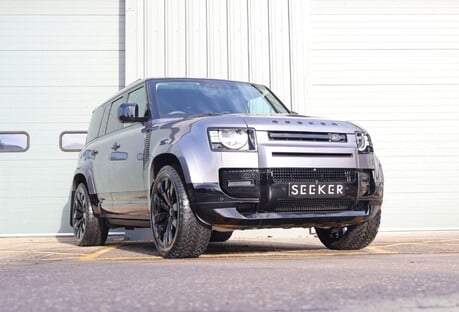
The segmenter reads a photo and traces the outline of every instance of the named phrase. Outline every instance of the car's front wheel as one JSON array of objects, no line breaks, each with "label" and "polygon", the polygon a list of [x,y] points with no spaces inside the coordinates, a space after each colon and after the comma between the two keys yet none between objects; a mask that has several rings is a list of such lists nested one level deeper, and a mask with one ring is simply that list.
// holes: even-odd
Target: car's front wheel
[{"label": "car's front wheel", "polygon": [[103,245],[107,238],[109,229],[103,220],[94,215],[87,188],[84,183],[80,183],[76,188],[72,203],[72,221],[74,236],[79,246],[88,246]]},{"label": "car's front wheel", "polygon": [[363,223],[345,227],[327,229],[316,227],[316,233],[320,240],[327,248],[337,250],[358,250],[367,247],[375,238],[379,228],[381,215],[381,211],[378,211],[377,214],[367,221]]},{"label": "car's front wheel", "polygon": [[186,191],[181,177],[176,169],[170,166],[164,166],[157,174],[152,190],[151,199],[151,223],[154,241],[158,251],[164,258],[182,258],[199,257],[207,248],[211,234],[211,230],[200,223],[195,216],[191,209]]}]

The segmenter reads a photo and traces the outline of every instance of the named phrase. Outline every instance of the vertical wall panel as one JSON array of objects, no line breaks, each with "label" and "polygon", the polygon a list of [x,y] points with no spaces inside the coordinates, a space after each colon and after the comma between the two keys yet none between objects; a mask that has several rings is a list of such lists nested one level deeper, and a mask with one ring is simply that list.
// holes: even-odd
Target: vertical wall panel
[{"label": "vertical wall panel", "polygon": [[309,108],[309,102],[310,82],[309,78],[310,64],[309,48],[310,28],[310,19],[306,17],[310,16],[310,10],[309,1],[299,0],[290,0],[290,33],[291,73],[291,93],[292,97],[291,102],[291,110],[298,112],[307,113]]},{"label": "vertical wall panel", "polygon": [[270,59],[270,67],[271,87],[275,92],[283,101],[289,108],[291,103],[290,76],[291,63],[290,56],[290,36],[289,5],[288,7],[289,1],[277,0],[269,0],[269,27]]},{"label": "vertical wall panel", "polygon": [[208,77],[217,78],[227,79],[228,77],[229,66],[228,61],[228,23],[227,0],[207,0],[207,15],[208,47]]},{"label": "vertical wall panel", "polygon": [[126,57],[129,61],[129,66],[126,66],[125,70],[126,78],[126,82],[129,83],[145,76],[145,49],[144,45],[145,27],[145,22],[144,18],[145,14],[144,2],[135,0],[126,0],[126,11],[125,15],[126,19],[126,27],[130,32],[130,34],[126,35],[125,46],[125,53]]},{"label": "vertical wall panel", "polygon": [[229,73],[228,75],[229,79],[236,80],[246,81],[249,79],[248,72],[249,68],[248,63],[249,52],[248,45],[248,15],[247,0],[233,0],[228,2],[228,51]]},{"label": "vertical wall panel", "polygon": [[186,51],[187,53],[186,44],[186,11],[185,0],[169,0],[165,2],[165,77],[184,77],[186,74]]},{"label": "vertical wall panel", "polygon": [[[145,77],[163,77],[166,76],[165,31],[165,1],[158,0],[156,1],[145,1],[145,35],[143,44],[145,51]],[[145,78],[143,77],[136,77],[139,78]]]},{"label": "vertical wall panel", "polygon": [[270,56],[269,33],[269,19],[268,0],[248,0],[248,12],[249,20],[248,24],[249,58],[249,73],[250,81],[270,86],[271,82],[270,71]]},{"label": "vertical wall panel", "polygon": [[186,36],[187,40],[186,47],[186,63],[187,67],[186,74],[189,77],[207,77],[207,60],[208,62],[207,53],[207,12],[206,8],[207,2],[206,0],[187,0],[186,3]]}]

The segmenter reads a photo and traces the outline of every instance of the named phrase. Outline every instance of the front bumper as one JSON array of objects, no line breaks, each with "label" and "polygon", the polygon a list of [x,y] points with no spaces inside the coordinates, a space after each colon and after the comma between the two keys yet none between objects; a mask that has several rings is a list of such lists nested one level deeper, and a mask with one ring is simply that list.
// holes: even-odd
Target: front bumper
[{"label": "front bumper", "polygon": [[[345,226],[364,222],[370,218],[381,208],[383,196],[383,182],[378,180],[373,170],[339,169],[293,168],[233,169],[220,169],[220,183],[200,184],[191,184],[187,185],[191,206],[195,214],[203,223],[217,228],[236,229],[310,227],[316,226],[325,227],[332,227]],[[339,182],[345,185],[345,194],[339,197],[315,198],[293,198],[289,196],[289,182],[307,182],[311,183],[328,182]],[[363,190],[361,185],[366,185],[367,189]]]}]

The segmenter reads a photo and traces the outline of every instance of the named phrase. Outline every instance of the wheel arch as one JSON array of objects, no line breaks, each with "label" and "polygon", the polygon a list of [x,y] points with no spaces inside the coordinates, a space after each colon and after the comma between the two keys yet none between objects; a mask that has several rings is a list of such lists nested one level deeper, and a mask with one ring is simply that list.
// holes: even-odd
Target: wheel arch
[{"label": "wheel arch", "polygon": [[93,213],[97,215],[100,214],[100,210],[98,208],[98,199],[94,184],[92,180],[87,178],[84,174],[80,172],[81,173],[76,173],[73,179],[70,197],[69,199],[70,213],[70,225],[73,226],[73,222],[72,218],[73,212],[73,201],[75,194],[76,189],[80,183],[84,183],[88,191],[92,209],[93,209]]},{"label": "wheel arch", "polygon": [[186,183],[186,165],[182,165],[182,164],[177,156],[171,153],[165,153],[156,156],[153,160],[150,173],[150,189],[154,182],[155,178],[162,167],[169,165],[177,169],[182,178],[184,183]]}]

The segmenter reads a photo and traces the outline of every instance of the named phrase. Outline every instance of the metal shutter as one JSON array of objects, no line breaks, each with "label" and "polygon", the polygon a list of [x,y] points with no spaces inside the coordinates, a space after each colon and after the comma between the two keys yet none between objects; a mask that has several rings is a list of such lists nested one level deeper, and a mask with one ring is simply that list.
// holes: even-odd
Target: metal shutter
[{"label": "metal shutter", "polygon": [[313,0],[311,4],[310,98],[305,110],[312,115],[324,115],[356,121],[370,130],[385,171],[386,187],[382,228],[387,229],[459,229],[459,179],[459,104],[459,2],[442,0],[368,1],[363,0],[333,1]]},{"label": "metal shutter", "polygon": [[66,207],[71,178],[76,163],[77,153],[62,152],[59,147],[59,134],[66,130],[86,130],[92,110],[124,85],[124,1],[103,0],[57,1],[11,0],[0,2],[0,131],[27,131],[30,136],[30,149],[24,153],[0,153],[0,234],[45,233],[70,232]]}]

